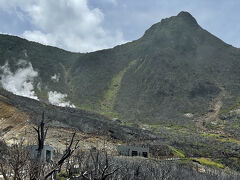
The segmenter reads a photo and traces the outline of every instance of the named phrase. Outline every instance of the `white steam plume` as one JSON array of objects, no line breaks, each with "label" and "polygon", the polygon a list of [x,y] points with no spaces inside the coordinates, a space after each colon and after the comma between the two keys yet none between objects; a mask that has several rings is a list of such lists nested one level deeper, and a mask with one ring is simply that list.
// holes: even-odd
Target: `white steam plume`
[{"label": "white steam plume", "polygon": [[48,99],[51,104],[64,107],[70,107],[75,108],[75,104],[74,106],[70,101],[66,101],[67,94],[63,94],[59,92],[55,91],[51,91],[49,92],[48,93]]},{"label": "white steam plume", "polygon": [[38,97],[35,95],[33,83],[35,78],[38,76],[38,72],[34,71],[34,70],[31,63],[24,60],[21,60],[16,64],[20,67],[15,71],[17,72],[11,72],[8,62],[4,63],[6,64],[2,66],[0,66],[0,71],[1,69],[2,73],[0,76],[1,78],[0,82],[2,86],[5,90],[9,91],[17,95],[23,96],[34,99],[38,100]]},{"label": "white steam plume", "polygon": [[59,82],[60,76],[60,74],[53,74],[55,75],[51,76],[51,80],[53,80],[55,82]]}]

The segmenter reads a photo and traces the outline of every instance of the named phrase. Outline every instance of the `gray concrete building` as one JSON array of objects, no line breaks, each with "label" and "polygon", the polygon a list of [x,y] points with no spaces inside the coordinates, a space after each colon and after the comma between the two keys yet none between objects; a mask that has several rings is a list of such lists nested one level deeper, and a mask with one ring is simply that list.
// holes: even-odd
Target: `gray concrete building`
[{"label": "gray concrete building", "polygon": [[[53,159],[53,153],[54,149],[50,146],[46,145],[44,145],[41,156],[41,160],[44,162],[51,162]],[[32,145],[34,146],[29,146],[30,154],[32,158],[36,158],[38,154],[38,145]]]},{"label": "gray concrete building", "polygon": [[126,145],[121,145],[117,147],[117,149],[120,155],[127,156],[139,156],[148,158],[149,156],[149,148],[147,147],[134,146]]}]

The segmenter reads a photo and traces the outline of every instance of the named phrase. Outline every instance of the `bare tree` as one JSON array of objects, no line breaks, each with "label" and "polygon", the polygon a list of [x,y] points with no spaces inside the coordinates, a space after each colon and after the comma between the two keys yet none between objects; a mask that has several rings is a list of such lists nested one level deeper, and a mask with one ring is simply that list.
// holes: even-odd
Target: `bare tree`
[{"label": "bare tree", "polygon": [[73,157],[73,161],[71,161],[72,169],[75,165],[79,169],[74,172],[76,172],[80,175],[81,179],[90,180],[102,180],[111,179],[111,178],[116,176],[117,172],[120,168],[121,167],[116,165],[112,158],[113,157],[108,155],[107,151],[102,151],[95,149],[91,149],[90,151],[86,152],[82,151],[78,151]]},{"label": "bare tree", "polygon": [[76,142],[74,147],[72,148],[74,140],[76,133],[74,133],[72,137],[69,145],[66,149],[64,153],[58,162],[54,164],[49,168],[47,164],[44,164],[42,160],[41,161],[42,151],[44,147],[44,143],[47,135],[48,129],[49,128],[45,128],[45,124],[44,119],[45,119],[44,112],[42,114],[42,119],[40,125],[36,128],[37,127],[33,127],[36,132],[37,132],[38,140],[38,149],[37,159],[36,159],[32,161],[33,163],[31,167],[31,174],[30,176],[32,180],[37,179],[46,179],[50,177],[52,177],[52,178],[56,176],[56,173],[61,171],[61,168],[64,163],[65,160],[69,158],[78,147],[78,143],[79,141]]},{"label": "bare tree", "polygon": [[45,126],[44,119],[44,111],[42,114],[42,119],[40,125],[36,128],[37,127],[33,127],[36,132],[37,132],[38,138],[38,159],[42,158],[41,157],[42,151],[44,147],[44,144],[46,137],[48,129],[48,128],[43,127]]},{"label": "bare tree", "polygon": [[42,114],[42,118],[41,122],[37,127],[33,127],[33,128],[37,133],[38,146],[37,153],[37,157],[32,159],[30,167],[30,178],[31,180],[40,179],[44,176],[44,169],[46,165],[44,163],[41,158],[42,156],[42,152],[44,147],[44,143],[47,135],[48,128],[45,128],[45,124],[44,119],[45,121],[44,111]]},{"label": "bare tree", "polygon": [[2,174],[5,180],[12,179],[14,180],[19,179],[23,179],[27,177],[28,166],[29,158],[29,152],[25,146],[23,144],[23,140],[19,141],[21,142],[11,145],[13,146],[7,147],[5,143],[4,153],[3,151],[0,152],[1,156],[0,161],[0,171]]},{"label": "bare tree", "polygon": [[0,140],[0,172],[3,176],[5,180],[8,180],[8,174],[11,174],[11,168],[10,170],[9,166],[7,166],[8,159],[10,154],[9,155],[9,150],[7,144],[4,142],[6,141]]},{"label": "bare tree", "polygon": [[57,172],[60,172],[61,170],[61,168],[64,163],[64,161],[70,157],[77,148],[78,150],[78,145],[79,141],[76,142],[74,147],[72,149],[73,141],[74,143],[74,138],[76,134],[77,133],[74,133],[71,140],[69,145],[66,149],[62,157],[61,158],[57,163],[51,170],[51,171],[46,174],[44,178],[45,179],[49,178],[50,177],[55,177]]}]

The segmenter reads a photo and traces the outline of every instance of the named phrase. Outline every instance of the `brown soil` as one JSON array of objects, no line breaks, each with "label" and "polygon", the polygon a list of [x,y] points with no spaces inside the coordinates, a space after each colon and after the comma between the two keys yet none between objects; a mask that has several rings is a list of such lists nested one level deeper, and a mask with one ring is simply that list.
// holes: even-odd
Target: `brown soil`
[{"label": "brown soil", "polygon": [[[36,139],[37,135],[33,128],[34,125],[29,121],[30,115],[27,114],[12,106],[0,101],[0,136],[10,145],[19,142],[20,140],[24,140],[25,144],[28,145],[32,144],[36,144]],[[119,143],[116,141],[112,141],[108,137],[89,134],[85,134],[80,132],[77,132],[75,140],[79,140],[80,149],[89,149],[93,147],[100,149],[105,148],[111,151],[116,151],[116,145]],[[54,149],[62,151],[65,149],[66,145],[71,139],[72,135],[76,130],[71,129],[71,128],[49,127],[46,142],[47,145],[51,145]]]}]

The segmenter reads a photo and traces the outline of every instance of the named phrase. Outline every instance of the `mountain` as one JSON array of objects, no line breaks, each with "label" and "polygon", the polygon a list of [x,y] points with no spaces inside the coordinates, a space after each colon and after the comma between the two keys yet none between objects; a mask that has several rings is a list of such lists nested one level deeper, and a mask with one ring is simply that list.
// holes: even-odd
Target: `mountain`
[{"label": "mountain", "polygon": [[[181,12],[176,16],[164,19],[150,27],[140,39],[109,49],[88,53],[72,53],[54,47],[46,46],[25,40],[17,37],[5,35],[0,35],[0,65],[2,66],[8,61],[12,73],[18,69],[19,60],[23,59],[31,63],[34,70],[38,72],[38,76],[34,80],[34,90],[40,100],[44,101],[48,101],[48,91],[54,91],[67,95],[68,100],[77,107],[99,113],[107,116],[111,118],[119,118],[124,121],[145,123],[150,124],[176,124],[194,127],[201,117],[214,110],[216,103],[221,104],[216,110],[222,112],[232,106],[236,106],[236,101],[239,97],[240,60],[240,50],[229,45],[200,27],[196,20],[187,12]],[[58,76],[58,81],[52,81],[52,77]],[[200,124],[205,124],[205,122],[200,122]]]},{"label": "mountain", "polygon": [[[88,138],[90,144],[107,140],[111,144],[111,148],[115,148],[117,144],[125,142],[148,144],[152,153],[156,151],[156,156],[179,157],[219,167],[226,166],[239,171],[240,167],[239,155],[240,143],[240,94],[239,89],[240,83],[240,49],[232,47],[200,27],[196,20],[187,12],[181,12],[176,16],[164,19],[150,27],[140,39],[109,49],[88,53],[75,53],[25,40],[18,37],[6,35],[0,35],[0,75],[2,88],[0,88],[0,135],[10,141],[16,138],[33,136],[32,127],[39,121],[42,111],[45,111],[48,123],[52,128],[49,135],[50,143],[62,142],[62,148],[70,133],[76,130],[85,143]],[[49,103],[65,106],[70,106],[75,108],[53,106]],[[30,99],[22,96],[27,96],[38,100]],[[15,95],[5,90],[12,91]],[[59,148],[59,143],[55,144]]]}]

